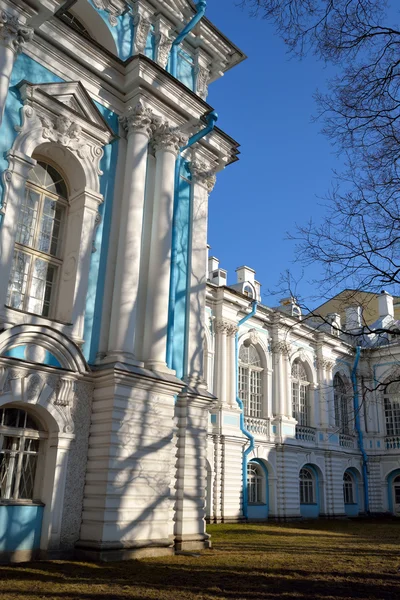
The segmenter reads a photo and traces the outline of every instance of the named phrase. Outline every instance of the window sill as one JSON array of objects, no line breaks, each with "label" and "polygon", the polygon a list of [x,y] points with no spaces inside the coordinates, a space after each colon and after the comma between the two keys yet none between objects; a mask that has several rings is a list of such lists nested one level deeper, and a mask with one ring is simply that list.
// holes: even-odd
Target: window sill
[{"label": "window sill", "polygon": [[300,506],[318,506],[318,504],[316,503],[300,503]]},{"label": "window sill", "polygon": [[33,313],[12,307],[8,305],[5,305],[5,306],[7,310],[15,312],[22,315],[26,315],[32,318],[33,319],[38,319],[43,320],[50,324],[54,323],[60,325],[68,327],[72,327],[72,324],[59,320],[49,317],[34,313]]},{"label": "window sill", "polygon": [[248,505],[249,506],[267,506],[267,504],[265,503],[253,503],[249,502]]}]

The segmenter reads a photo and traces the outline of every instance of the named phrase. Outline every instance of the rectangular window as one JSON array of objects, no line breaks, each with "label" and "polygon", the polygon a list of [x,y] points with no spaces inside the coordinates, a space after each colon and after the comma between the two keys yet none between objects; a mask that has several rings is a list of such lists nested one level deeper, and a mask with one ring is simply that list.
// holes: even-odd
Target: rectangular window
[{"label": "rectangular window", "polygon": [[384,398],[385,419],[386,425],[386,434],[389,436],[400,435],[400,398],[395,396],[391,397],[393,398],[387,397]]},{"label": "rectangular window", "polygon": [[300,481],[300,503],[303,504],[313,504],[314,502],[314,488],[313,481],[311,480],[306,480],[304,481]]},{"label": "rectangular window", "polygon": [[9,499],[32,499],[34,491],[34,483],[39,445],[39,439],[29,439],[22,437],[4,436],[0,436],[0,499],[8,500]]},{"label": "rectangular window", "polygon": [[344,494],[344,503],[347,504],[352,504],[354,503],[353,494],[353,487],[352,482],[348,481],[346,481],[343,488]]}]

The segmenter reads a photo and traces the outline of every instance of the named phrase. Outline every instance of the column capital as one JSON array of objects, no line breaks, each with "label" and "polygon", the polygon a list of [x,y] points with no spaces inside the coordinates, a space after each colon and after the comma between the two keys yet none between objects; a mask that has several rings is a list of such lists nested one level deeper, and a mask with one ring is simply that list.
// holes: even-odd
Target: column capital
[{"label": "column capital", "polygon": [[16,53],[21,52],[24,44],[27,42],[32,40],[33,36],[33,29],[20,23],[16,16],[7,14],[7,13],[1,10],[0,13],[0,46],[4,46]]},{"label": "column capital", "polygon": [[188,134],[183,133],[175,128],[171,127],[169,123],[161,120],[155,119],[154,126],[153,143],[156,152],[160,151],[171,152],[176,156],[182,146],[186,145],[188,138]]},{"label": "column capital", "polygon": [[271,344],[271,350],[273,353],[280,354],[287,356],[289,356],[290,355],[291,347],[290,343],[286,341],[282,340],[276,340],[278,341],[273,341]]},{"label": "column capital", "polygon": [[198,160],[193,160],[189,166],[190,171],[192,175],[192,180],[206,188],[208,193],[211,193],[215,185],[216,181],[217,166],[210,166],[203,162]]},{"label": "column capital", "polygon": [[119,119],[128,136],[133,133],[142,133],[146,135],[150,138],[154,116],[153,112],[149,108],[145,107],[140,100],[135,106],[130,106],[124,115]]},{"label": "column capital", "polygon": [[233,336],[237,333],[238,329],[237,325],[233,322],[223,319],[216,319],[214,322],[214,328],[216,332],[216,333],[220,333],[224,334],[228,336]]}]

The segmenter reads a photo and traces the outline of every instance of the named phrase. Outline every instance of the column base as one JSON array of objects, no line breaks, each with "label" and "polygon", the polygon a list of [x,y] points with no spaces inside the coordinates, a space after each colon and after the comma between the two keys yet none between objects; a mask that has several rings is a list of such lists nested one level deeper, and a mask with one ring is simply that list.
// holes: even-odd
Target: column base
[{"label": "column base", "polygon": [[125,547],[118,544],[101,544],[80,542],[76,545],[75,554],[75,559],[82,560],[108,562],[154,557],[169,556],[174,554],[174,549],[170,540],[155,540],[149,543],[143,542],[143,546],[139,542],[135,545]]},{"label": "column base", "polygon": [[176,375],[176,371],[167,367],[166,363],[164,362],[157,361],[153,360],[150,360],[145,363],[145,368],[155,372],[165,373],[171,375]]},{"label": "column base", "polygon": [[212,548],[211,537],[206,534],[207,537],[201,536],[197,536],[189,535],[180,537],[175,539],[175,550],[177,553],[184,552],[198,551]]},{"label": "column base", "polygon": [[96,357],[96,364],[101,365],[113,364],[118,362],[135,366],[143,368],[145,363],[136,359],[133,354],[129,353],[116,351],[108,352],[105,356],[101,356]]}]

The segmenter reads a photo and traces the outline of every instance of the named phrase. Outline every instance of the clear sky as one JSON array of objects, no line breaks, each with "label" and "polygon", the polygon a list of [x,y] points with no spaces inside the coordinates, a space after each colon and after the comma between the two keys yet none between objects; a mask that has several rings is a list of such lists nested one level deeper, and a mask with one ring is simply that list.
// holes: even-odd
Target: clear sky
[{"label": "clear sky", "polygon": [[[210,85],[208,101],[219,113],[218,125],[241,144],[240,160],[218,175],[217,183],[210,198],[209,213],[209,242],[212,254],[221,260],[220,266],[228,270],[228,283],[236,283],[236,267],[246,264],[256,270],[256,277],[262,284],[262,303],[272,306],[279,304],[279,296],[270,296],[269,289],[276,289],[280,274],[289,268],[298,277],[302,270],[296,262],[294,242],[285,240],[287,231],[293,231],[296,223],[305,223],[311,216],[318,219],[324,212],[320,198],[329,189],[332,179],[332,171],[339,163],[331,144],[320,132],[321,124],[311,122],[317,110],[312,94],[318,89],[325,90],[327,78],[333,73],[311,55],[302,61],[288,56],[287,49],[272,27],[263,20],[250,17],[247,11],[238,6],[238,0],[209,0],[206,14],[209,19],[248,56],[247,60],[229,71],[219,80]],[[307,282],[319,273],[317,269],[306,273],[298,289],[303,298],[318,293]]]}]

